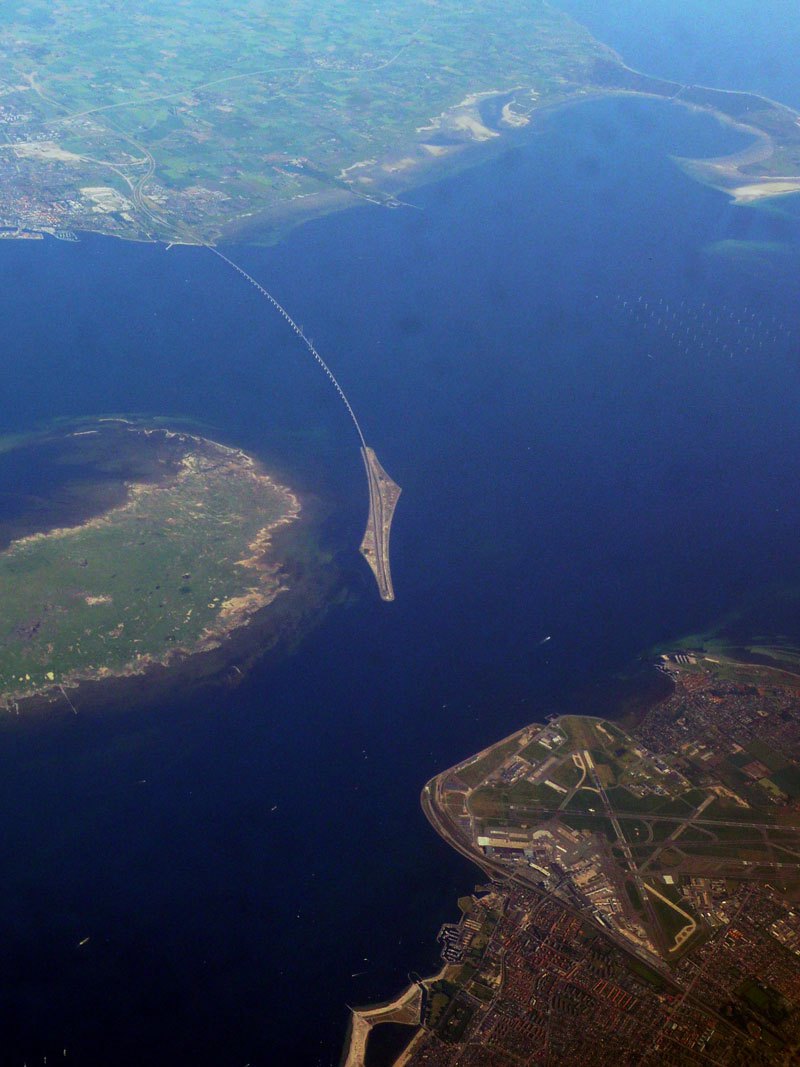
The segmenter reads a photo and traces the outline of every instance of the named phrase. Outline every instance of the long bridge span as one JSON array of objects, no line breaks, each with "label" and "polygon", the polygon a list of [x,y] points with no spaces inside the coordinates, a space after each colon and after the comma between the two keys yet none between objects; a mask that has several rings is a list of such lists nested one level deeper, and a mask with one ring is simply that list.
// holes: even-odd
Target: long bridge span
[{"label": "long bridge span", "polygon": [[329,379],[349,414],[358,436],[367,479],[369,496],[369,510],[366,528],[360,550],[374,574],[382,600],[389,601],[395,600],[390,568],[389,543],[391,524],[401,489],[388,475],[379,462],[374,450],[368,446],[359,422],[345,393],[333,373],[312,342],[279,301],[246,271],[217,248],[207,244],[208,249],[251,284],[279,313],[298,337]]}]

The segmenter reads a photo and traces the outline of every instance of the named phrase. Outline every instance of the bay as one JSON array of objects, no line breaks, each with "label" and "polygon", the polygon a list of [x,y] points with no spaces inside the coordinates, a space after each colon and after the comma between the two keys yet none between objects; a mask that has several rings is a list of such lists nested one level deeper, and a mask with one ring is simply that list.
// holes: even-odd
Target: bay
[{"label": "bay", "polygon": [[794,107],[800,107],[800,81],[797,70],[795,43],[800,33],[800,9],[785,0],[677,0],[655,5],[646,0],[609,0],[601,5],[585,0],[560,0],[558,6],[587,27],[600,39],[620,52],[626,63],[653,75],[682,82],[759,93]]}]

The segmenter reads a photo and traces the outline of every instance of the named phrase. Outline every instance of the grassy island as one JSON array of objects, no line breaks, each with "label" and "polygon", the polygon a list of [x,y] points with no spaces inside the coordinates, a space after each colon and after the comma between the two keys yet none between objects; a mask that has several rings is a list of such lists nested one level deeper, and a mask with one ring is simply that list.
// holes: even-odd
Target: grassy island
[{"label": "grassy island", "polygon": [[[301,503],[291,490],[272,479],[256,460],[242,452],[188,432],[126,420],[105,420],[63,428],[9,444],[0,455],[0,487],[6,488],[5,511],[0,510],[0,697],[7,706],[49,690],[62,692],[81,681],[137,674],[213,648],[287,590],[287,578],[273,544],[276,531],[297,521]],[[22,484],[34,484],[30,496],[17,497],[2,484],[23,470]],[[39,493],[37,479],[47,484]]]}]

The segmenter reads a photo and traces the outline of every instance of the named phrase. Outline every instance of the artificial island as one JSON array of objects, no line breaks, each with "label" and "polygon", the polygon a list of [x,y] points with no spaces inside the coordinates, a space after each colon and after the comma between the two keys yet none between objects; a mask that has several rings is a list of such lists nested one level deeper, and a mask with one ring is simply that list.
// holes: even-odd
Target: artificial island
[{"label": "artificial island", "polygon": [[391,525],[401,489],[389,476],[381,465],[373,449],[364,443],[362,451],[369,489],[369,508],[367,525],[360,549],[375,576],[382,600],[390,601],[395,599],[390,567],[389,542]]},{"label": "artificial island", "polygon": [[550,108],[602,96],[628,94],[658,97],[709,112],[751,134],[753,146],[736,156],[687,165],[694,175],[744,201],[800,190],[800,127],[796,111],[752,93],[722,91],[648,77],[628,68],[620,57],[547,0],[487,0],[472,6],[453,0],[395,0],[377,5],[298,0],[290,5],[260,0],[208,0],[136,10],[127,5],[32,0],[0,10],[0,233],[12,237],[96,231],[131,239],[200,244],[234,240],[271,241],[302,220],[361,203],[398,208],[408,190],[449,169],[459,168],[505,142]]},{"label": "artificial island", "polygon": [[361,543],[360,550],[375,577],[382,601],[393,601],[395,597],[390,566],[389,546],[391,526],[401,489],[389,476],[380,463],[374,449],[367,444],[361,425],[349,400],[338,380],[311,340],[280,302],[246,270],[220,250],[209,246],[210,251],[242,277],[274,308],[289,326],[327,377],[348,414],[360,442],[368,489],[368,514],[365,532]]},{"label": "artificial island", "polygon": [[[783,642],[733,646],[721,640],[695,639],[655,657],[654,664],[667,684],[661,698],[616,721],[577,714],[560,715],[529,725],[432,779],[422,791],[422,806],[434,830],[484,872],[485,881],[459,903],[461,918],[440,930],[442,970],[432,978],[415,980],[394,1002],[354,1011],[344,1061],[350,1067],[381,1062],[406,1067],[505,1067],[540,1064],[759,1065],[797,1063],[800,1039],[800,653]],[[387,1025],[398,1041],[396,1056],[369,1060],[369,1038]]]},{"label": "artificial island", "polygon": [[0,478],[6,485],[21,480],[27,491],[3,496],[0,512],[0,701],[11,712],[33,701],[65,704],[74,711],[75,688],[181,668],[207,655],[219,662],[242,662],[234,636],[252,628],[254,642],[265,647],[275,643],[290,614],[302,614],[295,599],[300,588],[326,585],[314,571],[311,548],[304,545],[302,567],[298,565],[303,526],[300,497],[269,474],[254,457],[174,424],[124,417],[63,424],[37,434],[1,443]]}]

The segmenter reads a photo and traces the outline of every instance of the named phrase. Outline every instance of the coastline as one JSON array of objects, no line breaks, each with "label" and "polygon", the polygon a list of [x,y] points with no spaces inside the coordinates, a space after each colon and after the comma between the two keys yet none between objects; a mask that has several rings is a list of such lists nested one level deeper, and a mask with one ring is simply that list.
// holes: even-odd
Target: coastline
[{"label": "coastline", "polygon": [[[669,675],[676,695],[645,712],[635,733],[627,734],[620,723],[581,713],[551,718],[545,728],[533,723],[435,776],[422,790],[422,807],[432,826],[447,843],[485,869],[503,902],[492,922],[503,926],[497,937],[468,911],[472,925],[447,925],[440,973],[417,984],[430,992],[437,979],[449,979],[435,991],[440,1004],[414,1022],[403,1017],[404,1006],[414,1001],[416,984],[390,1002],[367,1009],[353,1009],[342,1067],[365,1067],[369,1033],[379,1022],[401,1022],[417,1028],[404,1049],[392,1059],[392,1067],[405,1067],[443,1049],[442,1063],[456,1063],[461,1052],[490,1035],[537,1003],[519,989],[532,971],[593,992],[592,1011],[603,1002],[609,975],[592,973],[587,985],[575,980],[578,946],[596,941],[607,960],[616,956],[615,995],[651,996],[655,1012],[661,1011],[666,990],[681,1004],[692,994],[696,979],[684,963],[725,942],[752,894],[773,901],[782,893],[784,915],[796,901],[795,863],[773,858],[767,839],[731,847],[731,830],[743,835],[752,824],[781,840],[800,832],[796,807],[769,777],[771,766],[758,771],[778,797],[762,795],[744,774],[738,788],[720,768],[726,759],[756,755],[728,736],[731,725],[768,760],[782,760],[786,752],[764,740],[752,708],[775,730],[796,738],[797,728],[786,714],[800,675],[774,680],[779,697],[770,704],[761,663],[755,680],[747,676],[747,662],[728,661],[738,675],[729,681],[725,660],[678,647],[657,657],[655,667]],[[509,790],[526,767],[533,768],[536,782],[565,799],[528,798],[531,812],[495,821],[498,809],[470,807],[469,799],[492,783],[496,795]],[[571,923],[575,936],[567,970],[560,952],[542,953],[542,920],[551,932]],[[715,1017],[715,997],[697,996],[693,1008]],[[553,1002],[549,999],[533,1013],[549,1031]],[[799,665],[800,650],[786,646],[776,651]],[[800,785],[784,776],[780,786],[797,798]],[[526,805],[519,792],[515,803],[503,796],[508,812]],[[739,1048],[741,1033],[732,1027],[724,1038]],[[605,819],[615,836],[614,853],[601,824]],[[571,783],[558,785],[562,765],[569,767]],[[778,937],[769,944],[776,960],[783,958]],[[781,800],[783,819],[776,820],[769,806]],[[698,898],[695,886],[711,886],[712,896]],[[735,972],[730,987],[745,1002]],[[701,844],[691,844],[695,826],[704,836]],[[572,799],[586,795],[600,811]],[[709,752],[716,753],[715,773],[708,769]],[[531,1038],[530,1026],[520,1024],[520,1037]],[[628,770],[608,757],[631,761]],[[641,825],[648,826],[648,841],[641,839]],[[779,1036],[790,1046],[792,1035],[787,1031]],[[649,761],[648,780],[639,761]],[[697,1036],[693,1032],[685,1047],[692,1048]],[[620,864],[626,875],[615,881]],[[624,797],[639,798],[632,807]]]},{"label": "coastline", "polygon": [[286,592],[222,635],[214,645],[177,656],[168,663],[152,662],[135,672],[76,678],[63,693],[59,686],[22,697],[11,706],[0,707],[8,713],[1,720],[27,722],[56,715],[101,714],[111,709],[148,709],[179,693],[182,700],[200,690],[214,689],[231,690],[242,684],[251,670],[263,661],[276,662],[293,651],[311,628],[319,624],[344,591],[342,576],[334,561],[320,565],[312,545],[295,544],[287,548],[284,564],[290,584]]},{"label": "coastline", "polygon": [[[431,985],[437,981],[446,980],[458,971],[458,966],[445,962],[435,974],[413,981],[393,998],[362,1008],[352,1006],[339,1067],[365,1067],[369,1035],[373,1028],[384,1023],[392,1023],[408,1026],[409,1030],[416,1030],[406,1048],[391,1067],[403,1067],[427,1034],[422,1025],[422,1014],[425,998]],[[416,1018],[405,1018],[410,1013],[414,1013]]]},{"label": "coastline", "polygon": [[[135,654],[135,658],[111,665],[78,665],[55,680],[51,672],[45,685],[7,690],[0,695],[0,706],[11,716],[29,714],[64,706],[75,712],[75,702],[87,707],[113,700],[143,702],[179,684],[185,686],[229,673],[226,683],[234,684],[259,657],[260,652],[290,646],[304,628],[324,612],[339,583],[337,569],[318,548],[313,531],[319,526],[321,508],[315,497],[303,497],[268,473],[258,460],[238,449],[187,431],[117,418],[103,421],[120,423],[142,435],[163,434],[165,442],[176,437],[190,448],[176,464],[173,456],[156,476],[121,482],[123,500],[114,486],[111,506],[80,514],[78,521],[61,525],[47,525],[11,539],[3,555],[25,557],[27,550],[46,542],[78,536],[85,532],[136,519],[137,505],[150,496],[170,494],[180,479],[192,476],[208,462],[224,471],[233,462],[243,478],[263,484],[281,502],[279,514],[255,531],[234,562],[244,580],[235,591],[217,598],[215,615],[183,643]],[[94,439],[95,431],[83,431],[67,435]],[[49,444],[47,432],[41,437]]]},{"label": "coastline", "polygon": [[[341,1067],[365,1067],[369,1036],[373,1028],[383,1023],[395,1023],[408,1026],[410,1030],[420,1025],[423,1000],[422,983],[436,979],[433,978],[411,983],[393,999],[365,1008],[352,1008],[343,1055],[341,1061]],[[444,974],[446,967],[440,971],[439,977]]]},{"label": "coastline", "polygon": [[[441,793],[442,788],[453,779],[458,771],[463,771],[511,745],[519,750],[545,728],[543,721],[555,724],[570,712],[559,711],[527,723],[435,775],[420,791],[420,805],[429,825],[445,843],[472,863],[489,882],[501,883],[507,887],[521,886],[536,899],[548,900],[550,893],[521,875],[515,875],[500,863],[494,862],[460,836]],[[366,1067],[365,1054],[371,1029],[383,1022],[403,1022],[415,1031],[404,1051],[393,1061],[392,1067],[404,1067],[430,1035],[422,1020],[423,998],[417,1023],[402,1018],[403,1010],[416,989],[428,992],[432,984],[443,979],[458,979],[462,965],[443,961],[441,968],[435,973],[411,983],[395,997],[363,1008],[351,1007],[339,1067]],[[644,660],[656,669],[646,676],[635,677],[621,686],[620,723],[627,729],[646,715],[649,708],[662,702],[674,689],[674,681],[657,667],[657,657],[651,656]],[[654,694],[648,690],[653,681],[652,674],[670,680],[664,691]],[[608,931],[589,915],[580,915],[581,921],[600,934]],[[588,723],[604,722],[605,715],[587,712],[575,717]],[[641,958],[631,947],[620,946],[631,958]],[[576,914],[574,907],[560,901],[566,910]],[[638,699],[632,698],[629,686],[633,687]],[[650,964],[657,967],[657,960],[650,958]]]},{"label": "coastline", "polygon": [[[71,224],[77,234],[91,234],[146,243],[193,247],[233,243],[273,246],[302,224],[366,204],[394,211],[408,206],[401,197],[476,166],[510,147],[534,127],[537,119],[568,107],[614,97],[635,97],[677,104],[692,112],[709,114],[731,129],[753,137],[756,144],[722,157],[696,158],[671,157],[694,179],[730,196],[735,204],[745,204],[800,192],[800,175],[742,174],[739,168],[765,162],[774,156],[778,146],[773,134],[760,126],[737,118],[703,96],[728,98],[739,103],[752,99],[774,115],[800,120],[800,115],[791,108],[769,98],[744,91],[693,85],[689,86],[645,74],[626,65],[610,48],[608,66],[596,66],[597,79],[540,102],[535,89],[520,86],[474,91],[416,129],[420,139],[395,155],[353,163],[328,186],[217,224],[212,237],[194,237],[185,230],[160,238],[115,233]],[[21,228],[19,239],[28,239],[33,235],[60,239],[54,229]],[[529,97],[531,107],[520,112],[511,109],[517,93]],[[353,180],[341,176],[352,171]]]}]

